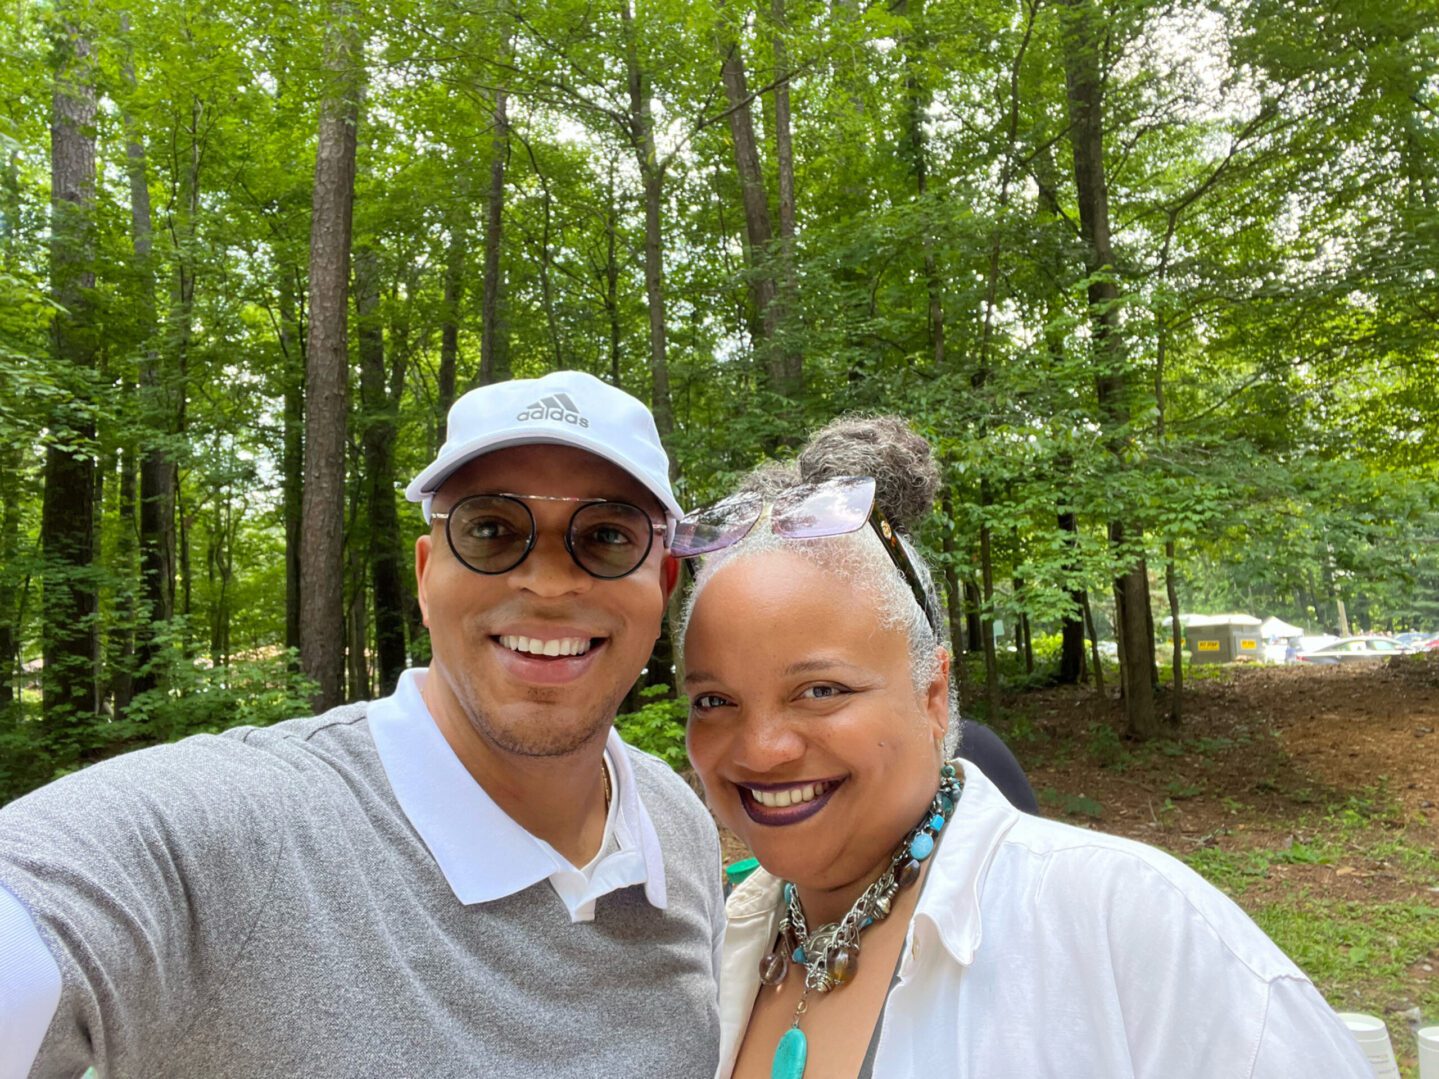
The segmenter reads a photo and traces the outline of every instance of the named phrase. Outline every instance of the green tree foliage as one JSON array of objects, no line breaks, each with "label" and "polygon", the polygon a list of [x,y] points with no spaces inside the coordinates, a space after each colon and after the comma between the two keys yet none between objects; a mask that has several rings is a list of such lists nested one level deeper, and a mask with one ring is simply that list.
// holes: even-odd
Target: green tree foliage
[{"label": "green tree foliage", "polygon": [[[934,441],[945,469],[944,502],[921,536],[944,573],[957,644],[974,652],[1003,625],[989,685],[1016,668],[1033,680],[1053,674],[1054,654],[1025,641],[1091,619],[1098,637],[1114,635],[1114,581],[1145,565],[1156,639],[1168,638],[1170,586],[1182,611],[1239,608],[1319,628],[1439,628],[1439,37],[1428,1],[1220,0],[1177,6],[1138,0],[853,3],[403,0],[379,7],[92,3],[20,7],[0,36],[0,693],[0,798],[114,750],[301,708],[297,638],[312,191],[331,16],[351,10],[367,83],[357,111],[344,506],[345,697],[369,697],[428,654],[407,565],[419,518],[398,492],[440,442],[444,402],[483,379],[575,366],[650,400],[665,417],[682,501],[704,503],[765,456],[787,454],[805,429],[847,410],[898,410]],[[96,165],[83,316],[96,332],[89,366],[54,345],[74,313],[57,290],[49,153],[58,43],[77,30],[91,43]],[[96,697],[76,727],[40,712],[45,597],[82,578],[95,591]],[[1083,225],[1074,162],[1072,9],[1103,31],[1091,37],[1112,250],[1095,265]],[[56,567],[42,544],[46,454],[78,452],[94,471],[93,557],[84,567]],[[629,710],[661,749],[674,705],[636,696]],[[646,682],[674,681],[661,657]]]}]

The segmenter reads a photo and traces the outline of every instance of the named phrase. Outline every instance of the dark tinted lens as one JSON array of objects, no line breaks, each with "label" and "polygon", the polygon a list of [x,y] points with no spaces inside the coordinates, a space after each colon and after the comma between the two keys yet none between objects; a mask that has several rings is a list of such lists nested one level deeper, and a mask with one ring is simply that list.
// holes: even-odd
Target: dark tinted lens
[{"label": "dark tinted lens", "polygon": [[772,513],[772,526],[778,534],[791,538],[819,538],[855,532],[866,523],[873,503],[875,482],[872,477],[843,477],[810,486],[795,488],[783,493],[776,499]]},{"label": "dark tinted lens", "polygon": [[619,502],[602,502],[585,505],[576,511],[570,523],[569,543],[572,554],[581,567],[594,576],[608,578],[623,576],[638,567],[648,554],[654,537],[653,523],[648,515],[635,506]]},{"label": "dark tinted lens", "polygon": [[480,495],[464,499],[451,510],[447,525],[447,532],[453,552],[466,564],[482,573],[502,573],[512,568],[522,560],[533,542],[533,521],[526,507],[516,500],[499,496]]},{"label": "dark tinted lens", "polygon": [[709,553],[736,543],[745,536],[757,521],[763,507],[763,498],[753,494],[738,494],[687,515],[678,522],[670,549],[672,554],[679,558],[692,557]]}]

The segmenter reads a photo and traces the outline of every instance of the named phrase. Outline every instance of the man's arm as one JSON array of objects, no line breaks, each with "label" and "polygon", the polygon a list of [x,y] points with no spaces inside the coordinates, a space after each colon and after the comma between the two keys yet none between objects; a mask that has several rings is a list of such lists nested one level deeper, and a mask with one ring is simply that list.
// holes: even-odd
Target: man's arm
[{"label": "man's arm", "polygon": [[0,880],[30,924],[22,939],[38,936],[59,973],[59,998],[48,1007],[49,1018],[24,1027],[42,1037],[28,1070],[38,1075],[76,1075],[92,1064],[99,1070],[146,1074],[149,1062],[181,1039],[242,948],[273,872],[278,847],[273,835],[275,822],[297,811],[274,789],[285,773],[235,739],[206,737],[126,755],[83,769],[0,808]]},{"label": "man's arm", "polygon": [[59,1003],[62,985],[59,967],[41,938],[27,910],[6,888],[0,885],[0,1079],[26,1079]]}]

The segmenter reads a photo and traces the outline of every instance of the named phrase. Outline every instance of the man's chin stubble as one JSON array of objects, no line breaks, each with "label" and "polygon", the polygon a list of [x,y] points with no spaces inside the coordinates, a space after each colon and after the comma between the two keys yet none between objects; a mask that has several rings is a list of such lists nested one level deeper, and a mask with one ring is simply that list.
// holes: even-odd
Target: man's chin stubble
[{"label": "man's chin stubble", "polygon": [[482,738],[505,752],[519,756],[538,758],[567,756],[576,753],[598,737],[602,741],[613,721],[614,711],[606,709],[574,722],[557,722],[555,718],[542,715],[523,719],[514,724],[502,725],[493,722],[492,717],[477,711],[471,714],[470,721]]}]

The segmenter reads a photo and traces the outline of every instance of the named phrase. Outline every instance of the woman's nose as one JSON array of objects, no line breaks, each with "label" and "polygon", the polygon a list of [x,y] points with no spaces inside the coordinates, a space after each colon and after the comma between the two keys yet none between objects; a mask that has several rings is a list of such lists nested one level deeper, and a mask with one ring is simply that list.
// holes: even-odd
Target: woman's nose
[{"label": "woman's nose", "polygon": [[802,758],[806,749],[806,742],[797,725],[789,720],[780,712],[767,710],[746,716],[737,731],[731,750],[733,761],[737,766],[757,778],[763,775],[778,771]]}]

